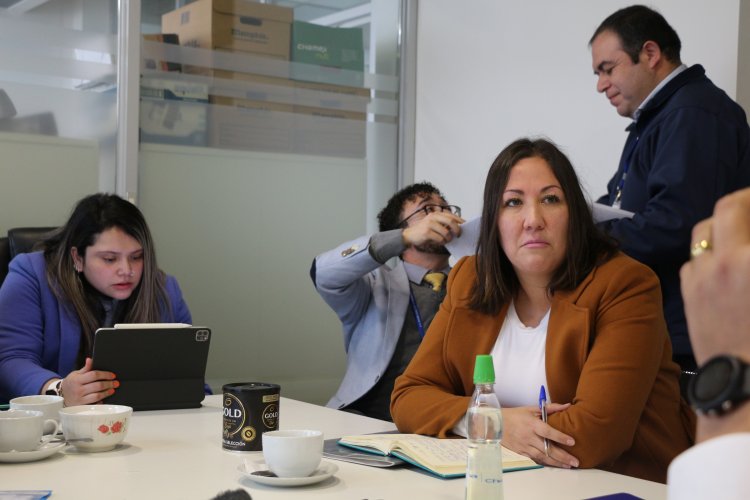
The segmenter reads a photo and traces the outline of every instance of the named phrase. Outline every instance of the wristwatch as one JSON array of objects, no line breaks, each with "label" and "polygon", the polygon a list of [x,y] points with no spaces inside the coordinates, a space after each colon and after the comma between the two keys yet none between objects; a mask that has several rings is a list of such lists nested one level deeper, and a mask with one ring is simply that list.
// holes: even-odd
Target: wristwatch
[{"label": "wristwatch", "polygon": [[711,359],[698,369],[696,374],[689,383],[687,396],[690,403],[698,413],[712,416],[721,415],[731,410],[740,403],[750,399],[750,365],[737,357],[726,355],[720,355]]},{"label": "wristwatch", "polygon": [[62,391],[62,386],[61,386],[63,379],[58,379],[58,380],[49,385],[46,391],[45,390],[45,395],[63,396]]}]

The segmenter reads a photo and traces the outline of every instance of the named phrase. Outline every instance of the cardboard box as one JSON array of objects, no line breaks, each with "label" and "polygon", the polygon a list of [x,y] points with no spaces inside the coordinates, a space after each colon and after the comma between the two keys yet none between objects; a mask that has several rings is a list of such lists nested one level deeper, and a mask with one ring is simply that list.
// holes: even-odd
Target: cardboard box
[{"label": "cardboard box", "polygon": [[273,109],[336,118],[366,120],[367,106],[369,102],[369,89],[304,82],[297,82],[291,80],[244,73],[238,73],[216,70],[213,75],[217,79],[212,86],[212,94],[208,100],[214,104],[245,106],[245,101],[252,101],[251,107],[256,107],[262,102],[280,104]]},{"label": "cardboard box", "polygon": [[363,37],[362,28],[344,28],[328,27],[299,21],[295,21],[292,26],[290,60],[296,64],[292,64],[291,75],[293,79],[306,81],[362,87],[364,80],[364,58]]},{"label": "cardboard box", "polygon": [[[219,70],[211,71],[214,80],[211,91],[210,102],[215,103],[214,97],[230,97],[242,100],[264,101],[287,104],[291,106],[295,101],[295,89],[294,82],[286,78],[279,78],[260,75]],[[223,100],[222,104],[232,105]]]},{"label": "cardboard box", "polygon": [[283,153],[306,154],[361,158],[365,156],[366,148],[366,121],[330,117],[308,113],[300,113],[296,106],[260,101],[226,98],[214,96],[210,107],[209,134],[209,145],[213,147]]},{"label": "cardboard box", "polygon": [[[245,100],[242,106],[237,106],[233,100],[230,105],[212,104],[210,105],[208,142],[211,147],[272,152],[289,153],[293,152],[292,147],[293,136],[292,131],[294,119],[290,107],[286,109],[273,106],[266,103],[261,103]],[[221,104],[226,104],[227,101],[220,100]]]},{"label": "cardboard box", "polygon": [[140,124],[141,141],[149,142],[198,146],[205,146],[207,142],[207,128],[208,86],[204,84],[175,80],[151,78],[144,78],[141,83]]},{"label": "cardboard box", "polygon": [[[146,58],[144,61],[144,65],[145,69],[166,71],[170,72],[180,72],[182,68],[181,64],[164,60],[166,58],[163,54],[164,50],[160,47],[159,54],[160,58],[156,59]],[[164,44],[170,44],[179,45],[179,39],[177,34],[147,34],[142,36],[145,41],[147,41]]]},{"label": "cardboard box", "polygon": [[366,121],[327,117],[325,116],[295,113],[292,143],[293,152],[297,154],[330,156],[335,157],[362,158],[366,157]]},{"label": "cardboard box", "polygon": [[365,88],[296,81],[295,86],[295,112],[337,118],[360,120],[364,121],[367,117],[367,106],[370,100],[370,90]]},{"label": "cardboard box", "polygon": [[289,59],[290,30],[294,11],[290,8],[242,0],[198,0],[179,9],[167,13],[162,16],[162,33],[178,33],[181,45],[212,49],[220,49],[252,52],[285,60]]}]

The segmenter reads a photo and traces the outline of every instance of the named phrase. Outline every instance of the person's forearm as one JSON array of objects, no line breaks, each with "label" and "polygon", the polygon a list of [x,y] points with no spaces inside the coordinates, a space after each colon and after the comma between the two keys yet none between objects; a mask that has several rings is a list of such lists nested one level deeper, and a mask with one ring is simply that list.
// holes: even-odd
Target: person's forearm
[{"label": "person's forearm", "polygon": [[741,432],[750,432],[750,401],[746,401],[739,407],[722,416],[714,416],[712,417],[699,415],[697,425],[696,442],[700,443],[709,439],[726,434]]}]

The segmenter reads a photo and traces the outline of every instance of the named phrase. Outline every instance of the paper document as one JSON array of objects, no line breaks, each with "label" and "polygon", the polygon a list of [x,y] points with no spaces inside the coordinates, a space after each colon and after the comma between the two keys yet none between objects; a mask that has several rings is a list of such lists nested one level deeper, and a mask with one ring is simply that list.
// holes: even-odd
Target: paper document
[{"label": "paper document", "polygon": [[591,206],[593,218],[596,223],[603,222],[608,220],[626,218],[633,218],[634,213],[607,205],[598,203],[593,203]]},{"label": "paper document", "polygon": [[476,252],[476,245],[478,240],[481,221],[481,216],[467,221],[461,225],[461,234],[445,245],[452,257],[457,260],[468,255],[474,255]]}]

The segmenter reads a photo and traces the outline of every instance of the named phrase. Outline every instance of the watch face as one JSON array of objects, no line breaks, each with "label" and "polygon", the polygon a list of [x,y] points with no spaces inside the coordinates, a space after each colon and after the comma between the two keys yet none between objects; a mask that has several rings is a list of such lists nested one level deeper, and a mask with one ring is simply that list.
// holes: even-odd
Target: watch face
[{"label": "watch face", "polygon": [[688,390],[688,398],[692,406],[699,412],[711,414],[721,414],[729,410],[737,403],[748,398],[743,389],[745,366],[743,362],[737,358],[729,356],[716,356],[701,367],[691,381]]},{"label": "watch face", "polygon": [[696,376],[695,385],[693,395],[700,401],[708,402],[713,400],[724,393],[729,386],[732,378],[733,368],[732,364],[725,358],[716,358],[711,362],[705,365],[700,376]]}]

